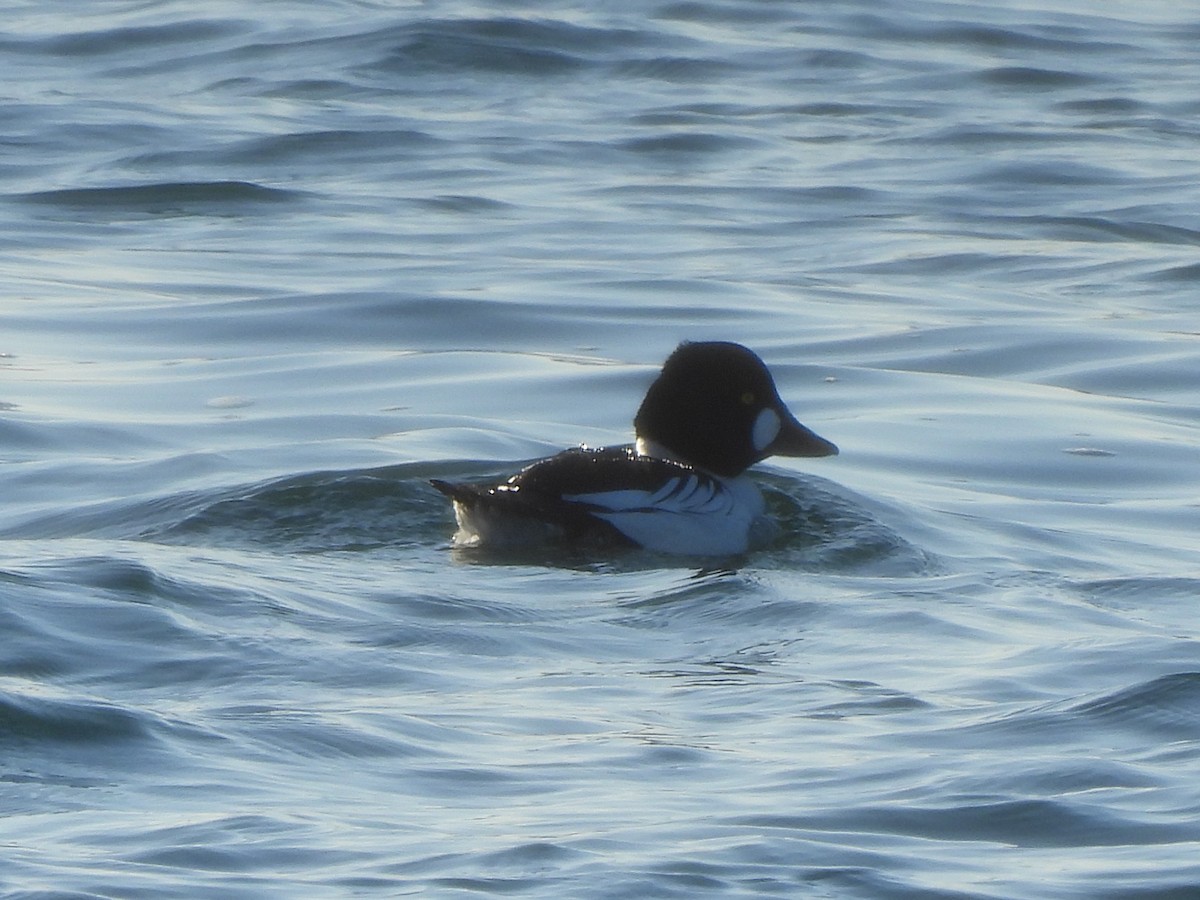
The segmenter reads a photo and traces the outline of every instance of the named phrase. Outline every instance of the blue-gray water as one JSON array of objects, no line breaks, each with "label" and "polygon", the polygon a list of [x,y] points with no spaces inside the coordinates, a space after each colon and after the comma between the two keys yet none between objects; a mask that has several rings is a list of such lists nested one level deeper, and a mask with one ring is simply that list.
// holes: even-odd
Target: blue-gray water
[{"label": "blue-gray water", "polygon": [[[0,112],[0,890],[13,897],[449,897],[1192,898],[1200,893],[1200,14],[1190,2],[847,2],[390,3],[346,0],[258,3],[17,3],[2,23]],[[787,536],[761,553],[712,565],[646,556],[482,555],[451,550],[452,515],[426,479],[496,475],[566,445],[627,441],[630,419],[658,363],[681,338],[742,340],[765,356],[797,416],[843,449],[838,459],[771,462],[759,473]]]}]

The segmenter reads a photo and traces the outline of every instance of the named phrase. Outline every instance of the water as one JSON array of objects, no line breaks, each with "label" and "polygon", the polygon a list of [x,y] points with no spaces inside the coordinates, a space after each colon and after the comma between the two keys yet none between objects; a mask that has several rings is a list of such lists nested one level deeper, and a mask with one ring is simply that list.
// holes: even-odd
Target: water
[{"label": "water", "polygon": [[[113,2],[16,6],[5,21],[0,258],[0,887],[11,897],[288,897],[305,896],[1171,898],[1200,896],[1199,350],[1198,16],[1185,4],[866,3],[444,4]],[[490,554],[451,549],[452,517],[428,477],[488,477],[570,444],[620,442],[656,366],[682,338],[741,340],[764,355],[798,417],[842,447],[836,460],[773,461],[758,474],[787,536],[748,559],[701,562],[640,555]]]}]

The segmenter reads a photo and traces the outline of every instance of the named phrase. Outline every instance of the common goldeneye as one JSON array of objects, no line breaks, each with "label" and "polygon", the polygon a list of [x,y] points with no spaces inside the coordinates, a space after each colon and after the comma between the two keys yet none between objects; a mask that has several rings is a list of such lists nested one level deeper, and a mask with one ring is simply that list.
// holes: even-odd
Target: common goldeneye
[{"label": "common goldeneye", "polygon": [[499,484],[464,484],[433,480],[432,485],[452,499],[458,527],[456,545],[512,546],[550,539],[637,545],[658,552],[694,555],[733,555],[764,543],[775,531],[758,487],[742,472],[767,456],[818,457],[838,454],[837,447],[799,423],[780,399],[772,377],[762,360],[748,348],[732,342],[684,342],[671,354],[648,391],[634,419],[636,442],[633,446],[570,449],[534,463]]}]

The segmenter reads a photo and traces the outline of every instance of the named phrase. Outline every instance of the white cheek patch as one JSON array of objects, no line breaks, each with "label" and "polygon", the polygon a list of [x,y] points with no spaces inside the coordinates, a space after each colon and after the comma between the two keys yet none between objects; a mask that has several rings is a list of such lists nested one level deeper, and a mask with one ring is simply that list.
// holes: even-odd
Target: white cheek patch
[{"label": "white cheek patch", "polygon": [[757,416],[753,424],[752,433],[753,446],[757,452],[761,452],[775,440],[781,429],[781,422],[780,417],[776,411],[770,408],[764,408]]}]

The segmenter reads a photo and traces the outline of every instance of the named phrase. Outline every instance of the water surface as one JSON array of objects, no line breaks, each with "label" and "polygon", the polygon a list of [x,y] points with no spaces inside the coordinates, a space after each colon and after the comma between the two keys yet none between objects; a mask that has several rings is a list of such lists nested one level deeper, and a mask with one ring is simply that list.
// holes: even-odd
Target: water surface
[{"label": "water surface", "polygon": [[[193,6],[159,1],[13,10],[0,40],[6,67],[0,260],[0,886],[15,897],[341,896],[1167,898],[1200,892],[1200,654],[1195,611],[1200,585],[1197,101],[1199,19],[1177,4],[687,2],[606,6],[342,3]],[[842,447],[836,460],[768,462],[758,473],[785,534],[769,549],[735,560],[455,551],[452,516],[428,478],[494,477],[565,445],[621,442],[655,369],[680,339],[741,340],[764,356],[798,417]]]}]

